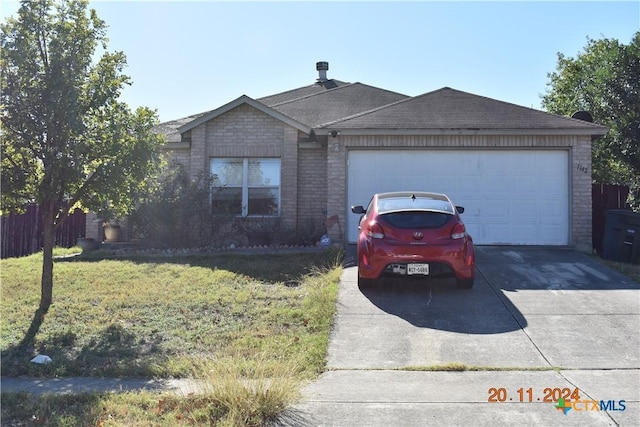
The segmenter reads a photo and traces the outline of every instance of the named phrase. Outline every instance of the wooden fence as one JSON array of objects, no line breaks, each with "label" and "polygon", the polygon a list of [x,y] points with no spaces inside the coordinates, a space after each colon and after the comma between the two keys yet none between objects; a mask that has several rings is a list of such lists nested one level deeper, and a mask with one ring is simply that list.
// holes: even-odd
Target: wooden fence
[{"label": "wooden fence", "polygon": [[[0,257],[4,258],[24,256],[41,251],[43,244],[43,229],[39,206],[33,205],[28,207],[25,213],[0,216]],[[78,209],[70,215],[56,231],[55,245],[62,247],[71,247],[75,246],[78,238],[85,236],[86,214]]]},{"label": "wooden fence", "polygon": [[627,209],[626,201],[629,191],[629,187],[625,186],[604,184],[592,184],[592,234],[593,248],[598,254],[602,254],[604,233],[605,229],[605,211],[612,209]]}]

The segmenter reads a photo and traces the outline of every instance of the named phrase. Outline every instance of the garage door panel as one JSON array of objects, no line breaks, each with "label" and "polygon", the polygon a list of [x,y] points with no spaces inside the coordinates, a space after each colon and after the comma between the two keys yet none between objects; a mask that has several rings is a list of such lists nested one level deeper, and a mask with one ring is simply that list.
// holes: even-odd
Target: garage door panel
[{"label": "garage door panel", "polygon": [[505,244],[511,241],[511,233],[509,225],[501,223],[482,223],[480,224],[476,224],[476,227],[472,227],[468,224],[468,228],[473,231],[472,237],[473,237],[475,243],[480,244],[482,242],[491,240],[495,244]]},{"label": "garage door panel", "polygon": [[521,224],[517,227],[510,227],[512,234],[512,239],[516,240],[525,241],[530,241],[535,237],[536,231],[536,227],[532,224]]},{"label": "garage door panel", "polygon": [[540,182],[535,182],[523,176],[517,176],[513,177],[508,186],[510,192],[514,198],[525,199],[529,199],[531,194],[536,194],[539,190],[541,185],[546,185]]},{"label": "garage door panel", "polygon": [[508,222],[510,218],[510,211],[509,206],[510,202],[507,200],[492,200],[488,200],[480,206],[474,211],[477,212],[480,218],[491,218],[493,223],[494,222],[498,221],[503,222]]},{"label": "garage door panel", "polygon": [[456,191],[460,197],[465,197],[472,198],[476,197],[482,191],[484,187],[479,176],[464,176],[460,181],[455,183],[455,187]]},{"label": "garage door panel", "polygon": [[547,236],[551,236],[551,238],[543,241],[542,240],[536,244],[545,245],[566,245],[567,243],[565,238],[563,238],[564,234],[567,233],[565,229],[559,226],[552,226],[540,225],[540,235]]},{"label": "garage door panel", "polygon": [[[442,192],[448,194],[455,204],[466,207],[462,217],[477,244],[510,244],[563,245],[568,243],[569,234],[568,150],[401,150],[395,151],[373,150],[348,152],[347,195],[347,205],[367,205],[373,193],[406,190]],[[356,240],[358,216],[348,213],[348,238],[351,243]]]},{"label": "garage door panel", "polygon": [[539,202],[528,199],[516,199],[511,202],[510,207],[510,215],[517,216],[524,212],[525,213],[531,213],[534,215],[538,212]]}]

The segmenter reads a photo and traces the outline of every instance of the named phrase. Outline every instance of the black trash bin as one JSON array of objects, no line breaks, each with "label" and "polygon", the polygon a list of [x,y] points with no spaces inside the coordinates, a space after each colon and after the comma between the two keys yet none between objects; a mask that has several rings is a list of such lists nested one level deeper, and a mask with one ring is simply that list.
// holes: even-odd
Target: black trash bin
[{"label": "black trash bin", "polygon": [[605,211],[605,226],[603,242],[603,252],[602,257],[608,260],[629,263],[640,263],[640,214],[627,210],[618,209]]}]

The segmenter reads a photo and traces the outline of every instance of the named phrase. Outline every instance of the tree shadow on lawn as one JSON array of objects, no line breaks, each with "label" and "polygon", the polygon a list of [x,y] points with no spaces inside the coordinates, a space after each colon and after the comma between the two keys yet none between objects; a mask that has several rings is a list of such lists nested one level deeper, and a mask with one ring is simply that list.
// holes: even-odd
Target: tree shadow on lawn
[{"label": "tree shadow on lawn", "polygon": [[[73,332],[58,333],[35,347],[35,339],[47,315],[37,310],[30,326],[21,342],[2,351],[0,363],[3,375],[13,376],[22,375],[41,377],[81,375],[86,376],[112,376],[116,375],[150,377],[158,371],[154,368],[164,356],[160,348],[162,339],[160,335],[141,339],[120,325],[106,325],[96,338],[87,343],[79,344],[80,338]],[[229,254],[162,256],[124,256],[98,252],[73,257],[59,258],[55,262],[99,262],[105,260],[126,261],[141,264],[163,264],[168,263],[228,271],[260,281],[271,283],[284,283],[288,286],[298,286],[304,276],[316,270],[333,268],[341,258],[341,252],[333,250],[278,254]],[[29,362],[37,354],[47,355],[53,359],[53,363],[42,365]]]},{"label": "tree shadow on lawn", "polygon": [[95,393],[66,394],[49,394],[39,397],[35,397],[30,393],[26,392],[12,393],[4,391],[1,395],[1,417],[3,426],[73,425],[95,425],[97,414],[101,414],[104,410],[103,395]]},{"label": "tree shadow on lawn", "polygon": [[[3,351],[1,357],[1,367],[3,376],[55,377],[60,376],[131,376],[150,377],[154,376],[153,364],[158,362],[163,353],[159,350],[159,338],[154,342],[146,338],[142,343],[135,335],[120,325],[111,324],[102,329],[99,334],[88,342],[81,344],[78,335],[73,332],[58,333],[35,347],[35,335],[45,318],[37,313],[34,320],[24,339],[18,344]],[[37,354],[49,356],[53,361],[47,364],[38,364],[30,361]]]}]

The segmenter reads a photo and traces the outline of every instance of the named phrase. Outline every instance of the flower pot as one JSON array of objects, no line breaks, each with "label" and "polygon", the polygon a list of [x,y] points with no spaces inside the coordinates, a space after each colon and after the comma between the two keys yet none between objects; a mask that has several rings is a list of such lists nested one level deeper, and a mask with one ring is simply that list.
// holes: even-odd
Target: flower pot
[{"label": "flower pot", "polygon": [[108,242],[118,242],[122,241],[122,237],[123,233],[120,225],[113,224],[109,224],[104,227],[105,240]]}]

